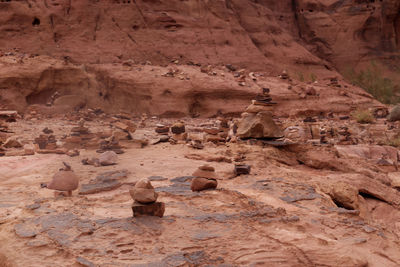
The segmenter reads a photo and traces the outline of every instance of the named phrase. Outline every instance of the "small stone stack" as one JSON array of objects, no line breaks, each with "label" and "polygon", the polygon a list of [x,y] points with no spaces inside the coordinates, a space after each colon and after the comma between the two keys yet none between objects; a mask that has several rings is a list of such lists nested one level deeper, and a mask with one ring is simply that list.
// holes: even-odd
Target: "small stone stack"
[{"label": "small stone stack", "polygon": [[270,89],[268,88],[263,88],[262,90],[262,94],[258,94],[257,93],[256,98],[253,103],[256,105],[262,105],[269,106],[278,104],[276,102],[272,102],[272,99],[270,95]]},{"label": "small stone stack", "polygon": [[350,144],[352,142],[351,138],[351,134],[346,126],[343,126],[339,127],[338,136],[339,134],[339,144]]},{"label": "small stone stack", "polygon": [[65,141],[65,145],[64,146],[68,149],[72,149],[79,148],[83,146],[88,147],[86,146],[91,146],[95,147],[97,145],[97,141],[98,141],[95,135],[91,133],[90,134],[89,128],[85,127],[84,123],[85,123],[84,119],[82,119],[78,122],[78,126],[73,127],[71,130],[70,136],[66,137],[64,141]]},{"label": "small stone stack", "polygon": [[280,76],[280,78],[286,80],[290,78],[286,70],[283,70]]},{"label": "small stone stack", "polygon": [[326,144],[328,143],[327,136],[327,131],[326,127],[322,126],[320,129],[320,143],[322,144]]},{"label": "small stone stack", "polygon": [[52,150],[57,149],[57,145],[56,143],[57,141],[54,135],[48,134],[42,134],[38,137],[34,139],[34,143],[37,144],[39,149],[44,150],[44,149],[48,150]]},{"label": "small stone stack", "polygon": [[0,121],[2,120],[6,122],[16,122],[17,117],[18,115],[17,111],[0,111]]},{"label": "small stone stack", "polygon": [[112,151],[116,153],[117,154],[121,154],[125,152],[122,150],[122,146],[120,145],[118,140],[113,136],[111,137],[101,141],[100,143],[100,147],[99,148],[96,152],[101,153],[108,151]]},{"label": "small stone stack", "polygon": [[161,124],[157,124],[155,130],[155,132],[159,134],[166,135],[169,133],[170,128],[168,126]]},{"label": "small stone stack", "polygon": [[218,186],[217,177],[214,167],[207,165],[201,165],[193,174],[194,177],[191,183],[191,190],[194,191],[200,191],[208,189],[214,189]]},{"label": "small stone stack", "polygon": [[178,122],[174,124],[173,124],[170,129],[172,133],[172,138],[177,141],[184,141],[187,139],[187,135],[185,125],[183,122]]},{"label": "small stone stack", "polygon": [[334,77],[330,79],[330,83],[327,85],[334,87],[341,87],[341,86],[338,82],[338,78],[336,77]]},{"label": "small stone stack", "polygon": [[165,204],[162,202],[157,202],[158,195],[155,191],[153,186],[152,186],[150,181],[146,179],[142,179],[135,184],[134,188],[129,190],[131,196],[134,201],[133,206],[132,204],[133,217],[144,215],[163,217],[165,210]]}]

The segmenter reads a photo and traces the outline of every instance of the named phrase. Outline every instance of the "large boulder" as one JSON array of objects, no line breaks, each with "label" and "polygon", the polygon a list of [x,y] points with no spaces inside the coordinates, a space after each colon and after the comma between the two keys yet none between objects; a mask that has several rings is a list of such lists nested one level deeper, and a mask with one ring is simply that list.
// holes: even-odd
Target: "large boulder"
[{"label": "large boulder", "polygon": [[267,111],[263,111],[256,114],[252,113],[243,113],[240,121],[239,122],[237,132],[237,136],[243,139],[250,138],[279,138],[283,137],[283,133],[281,129],[276,125],[272,118],[272,113]]},{"label": "large boulder", "polygon": [[397,121],[399,121],[400,119],[400,105],[396,105],[390,112],[388,116],[387,120],[392,122]]}]

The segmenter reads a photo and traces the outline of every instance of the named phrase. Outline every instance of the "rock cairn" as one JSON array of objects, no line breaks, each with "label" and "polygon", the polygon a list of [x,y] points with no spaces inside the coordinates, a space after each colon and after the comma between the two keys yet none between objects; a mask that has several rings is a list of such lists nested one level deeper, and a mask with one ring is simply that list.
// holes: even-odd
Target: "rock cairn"
[{"label": "rock cairn", "polygon": [[151,183],[148,179],[142,179],[137,182],[133,188],[129,190],[131,196],[134,201],[133,206],[132,204],[133,217],[141,216],[143,215],[163,217],[165,210],[165,204],[162,202],[157,202],[158,195],[155,190]]},{"label": "rock cairn", "polygon": [[192,179],[191,186],[191,190],[194,191],[200,191],[208,189],[214,189],[216,188],[218,184],[217,180],[218,178],[215,172],[215,171],[214,167],[207,165],[201,165],[193,174],[194,178]]}]

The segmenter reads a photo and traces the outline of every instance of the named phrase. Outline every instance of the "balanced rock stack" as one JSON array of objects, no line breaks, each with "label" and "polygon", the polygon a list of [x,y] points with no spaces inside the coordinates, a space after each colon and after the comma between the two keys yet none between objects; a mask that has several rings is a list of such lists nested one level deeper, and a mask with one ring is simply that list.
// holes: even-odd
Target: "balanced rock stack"
[{"label": "balanced rock stack", "polygon": [[73,127],[71,130],[70,136],[66,137],[64,141],[65,141],[65,145],[64,146],[69,149],[76,148],[78,148],[82,146],[88,146],[90,142],[93,146],[97,146],[97,141],[94,134],[90,133],[88,128],[84,126],[85,121],[82,119],[78,122],[78,126]]},{"label": "balanced rock stack", "polygon": [[257,113],[263,111],[272,111],[272,106],[276,105],[277,103],[272,101],[272,99],[270,95],[270,89],[268,88],[263,88],[261,94],[257,94],[254,100],[252,100],[252,104],[247,107],[245,111],[245,112],[252,113]]},{"label": "balanced rock stack", "polygon": [[165,210],[165,204],[162,202],[157,202],[158,195],[155,190],[150,181],[146,179],[142,179],[135,184],[134,188],[130,189],[130,194],[134,202],[132,206],[133,216],[135,217],[145,215],[163,217]]},{"label": "balanced rock stack", "polygon": [[339,144],[345,145],[347,144],[351,144],[352,142],[351,138],[351,134],[346,126],[343,126],[339,127],[338,136],[339,134]]},{"label": "balanced rock stack", "polygon": [[252,104],[246,108],[245,112],[241,114],[241,118],[238,124],[237,137],[244,139],[253,138],[258,138],[277,139],[283,137],[283,133],[281,129],[277,126],[273,120],[271,110],[272,106],[277,103],[272,102],[271,103],[272,99],[269,94],[270,90],[267,88],[263,88],[263,93],[256,96],[256,100],[252,100]]},{"label": "balanced rock stack", "polygon": [[208,189],[214,189],[216,188],[218,184],[217,179],[218,178],[213,167],[208,165],[203,165],[198,168],[193,174],[194,177],[191,183],[191,190],[194,191],[200,191]]},{"label": "balanced rock stack", "polygon": [[170,129],[171,129],[173,139],[179,141],[183,141],[187,139],[187,135],[185,125],[183,122],[176,122],[178,123],[173,124]]},{"label": "balanced rock stack", "polygon": [[270,95],[270,89],[268,88],[263,88],[262,94],[257,94],[254,103],[256,105],[263,105],[267,106],[276,105],[276,102],[272,102],[272,99]]}]

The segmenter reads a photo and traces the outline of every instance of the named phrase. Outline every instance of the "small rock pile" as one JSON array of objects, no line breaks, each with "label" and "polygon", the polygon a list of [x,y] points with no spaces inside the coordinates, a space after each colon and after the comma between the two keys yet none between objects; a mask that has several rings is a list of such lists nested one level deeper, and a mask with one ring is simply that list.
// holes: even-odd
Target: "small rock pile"
[{"label": "small rock pile", "polygon": [[132,204],[133,217],[144,215],[163,217],[165,210],[165,204],[162,202],[157,202],[158,195],[155,190],[151,183],[148,179],[142,179],[137,182],[133,188],[129,190],[131,196],[134,201],[133,206]]},{"label": "small rock pile", "polygon": [[262,105],[267,106],[276,105],[276,102],[272,102],[272,99],[270,95],[270,89],[268,88],[263,88],[262,90],[262,94],[258,94],[257,93],[256,98],[253,103],[255,105]]},{"label": "small rock pile", "polygon": [[340,126],[338,132],[339,138],[339,140],[338,144],[344,145],[348,144],[352,144],[352,140],[351,135],[347,126]]},{"label": "small rock pile", "polygon": [[208,189],[214,189],[216,188],[218,184],[217,180],[218,178],[215,172],[215,171],[214,167],[207,165],[202,165],[194,172],[192,176],[196,177],[192,179],[191,186],[191,190],[194,191],[200,191]]}]

